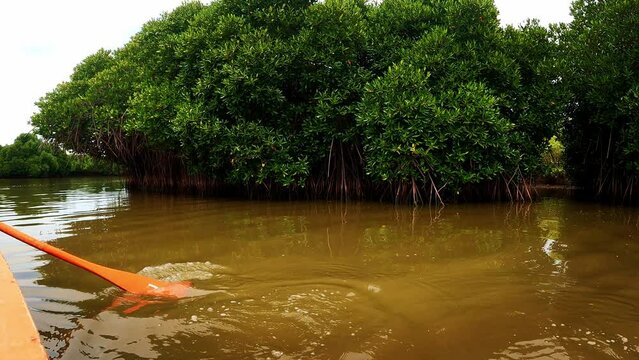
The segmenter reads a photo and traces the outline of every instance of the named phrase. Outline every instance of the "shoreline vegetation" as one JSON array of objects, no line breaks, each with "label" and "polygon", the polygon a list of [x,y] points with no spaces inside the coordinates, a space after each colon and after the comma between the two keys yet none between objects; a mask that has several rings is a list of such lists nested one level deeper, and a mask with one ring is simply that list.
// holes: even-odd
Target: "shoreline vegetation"
[{"label": "shoreline vegetation", "polygon": [[31,118],[36,133],[60,148],[114,162],[124,169],[131,187],[164,192],[237,195],[253,198],[376,199],[417,204],[495,200],[528,201],[535,199],[534,180],[569,178],[571,183],[598,200],[626,203],[635,201],[639,168],[639,0],[575,0],[572,9],[574,22],[543,27],[533,20],[519,27],[500,27],[497,10],[492,0],[389,0],[373,3],[360,0],[329,0],[322,2],[303,0],[217,0],[207,5],[191,1],[149,22],[120,50],[100,50],[79,63],[69,81],[60,84],[37,103],[40,111]]},{"label": "shoreline vegetation", "polygon": [[66,177],[105,176],[116,176],[122,174],[122,169],[118,166],[105,160],[96,159],[88,155],[69,153],[52,144],[46,143],[33,134],[26,133],[18,135],[13,144],[0,147],[0,179],[25,178]]}]

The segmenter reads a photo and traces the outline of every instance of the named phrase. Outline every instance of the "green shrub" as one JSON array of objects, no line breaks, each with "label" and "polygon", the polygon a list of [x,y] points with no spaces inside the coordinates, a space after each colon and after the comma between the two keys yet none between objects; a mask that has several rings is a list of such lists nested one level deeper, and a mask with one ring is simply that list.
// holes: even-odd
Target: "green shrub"
[{"label": "green shrub", "polygon": [[562,37],[564,68],[563,78],[572,92],[562,141],[566,147],[567,170],[577,185],[582,186],[592,195],[600,199],[618,201],[630,200],[630,196],[637,187],[639,172],[639,66],[639,0],[596,1],[592,0],[578,0],[573,3],[572,12],[574,20],[569,28],[565,29]]}]

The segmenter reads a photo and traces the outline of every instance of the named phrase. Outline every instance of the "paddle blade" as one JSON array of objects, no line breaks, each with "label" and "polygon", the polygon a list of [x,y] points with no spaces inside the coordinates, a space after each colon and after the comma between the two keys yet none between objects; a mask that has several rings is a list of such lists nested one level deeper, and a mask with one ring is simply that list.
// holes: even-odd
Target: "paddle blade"
[{"label": "paddle blade", "polygon": [[192,284],[187,281],[173,283],[159,280],[137,274],[101,266],[96,264],[96,267],[88,270],[120,288],[128,292],[135,294],[160,297],[177,298],[187,297]]}]

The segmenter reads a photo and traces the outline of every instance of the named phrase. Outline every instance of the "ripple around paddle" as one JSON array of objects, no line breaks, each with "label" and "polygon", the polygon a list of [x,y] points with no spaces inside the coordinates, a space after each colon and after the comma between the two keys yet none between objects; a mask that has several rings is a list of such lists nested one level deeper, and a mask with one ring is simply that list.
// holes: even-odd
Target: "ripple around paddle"
[{"label": "ripple around paddle", "polygon": [[157,266],[149,266],[142,269],[138,274],[171,282],[175,282],[189,280],[208,280],[220,275],[230,272],[227,267],[207,262],[187,262],[185,263],[169,263]]}]

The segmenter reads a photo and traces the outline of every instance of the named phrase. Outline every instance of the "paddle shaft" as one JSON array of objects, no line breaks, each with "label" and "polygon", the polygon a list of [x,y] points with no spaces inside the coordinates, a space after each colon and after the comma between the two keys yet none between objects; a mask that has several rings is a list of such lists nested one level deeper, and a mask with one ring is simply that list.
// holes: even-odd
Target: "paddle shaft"
[{"label": "paddle shaft", "polygon": [[96,275],[108,281],[124,290],[135,294],[150,295],[163,297],[178,298],[186,296],[191,286],[189,282],[171,283],[120,270],[114,269],[91,262],[69,253],[32,237],[6,224],[0,222],[0,231],[12,237],[44,252]]},{"label": "paddle shaft", "polygon": [[99,268],[103,268],[103,266],[96,264],[71,254],[67,252],[36,239],[27,234],[20,231],[4,223],[0,222],[0,231],[14,238],[53,256],[99,276],[101,275],[95,271]]}]

